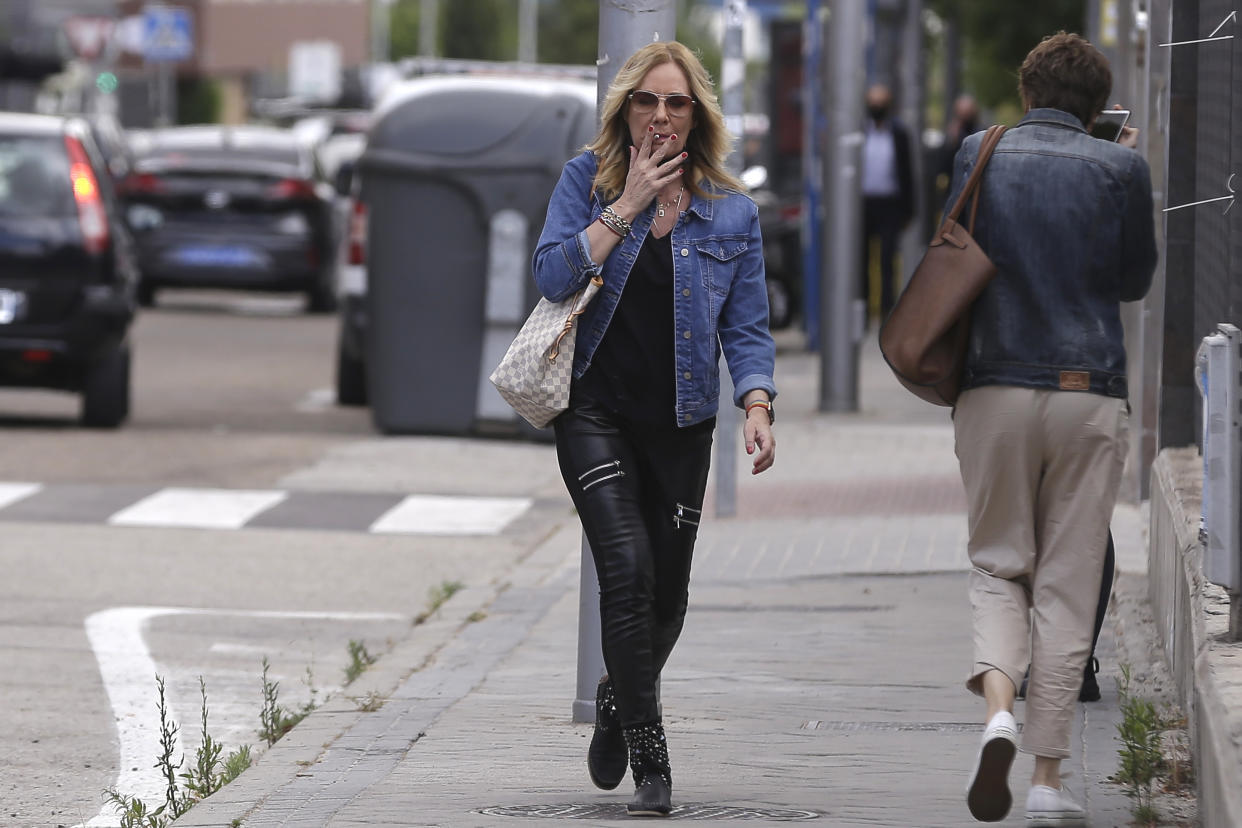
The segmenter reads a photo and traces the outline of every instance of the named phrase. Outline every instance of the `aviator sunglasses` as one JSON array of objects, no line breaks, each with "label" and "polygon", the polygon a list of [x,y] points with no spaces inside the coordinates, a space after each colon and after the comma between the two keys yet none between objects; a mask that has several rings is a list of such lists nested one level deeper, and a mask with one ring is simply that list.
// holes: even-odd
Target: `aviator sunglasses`
[{"label": "aviator sunglasses", "polygon": [[660,101],[664,101],[667,112],[673,117],[683,117],[689,114],[696,103],[695,99],[685,94],[659,94],[644,90],[635,90],[627,96],[635,113],[646,114],[656,109]]}]

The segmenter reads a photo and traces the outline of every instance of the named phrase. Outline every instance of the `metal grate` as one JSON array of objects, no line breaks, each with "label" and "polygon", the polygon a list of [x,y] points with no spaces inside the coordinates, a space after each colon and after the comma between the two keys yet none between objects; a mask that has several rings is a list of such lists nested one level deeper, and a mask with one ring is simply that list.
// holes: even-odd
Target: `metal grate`
[{"label": "metal grate", "polygon": [[[674,807],[670,815],[671,819],[696,820],[754,820],[777,821],[804,821],[818,819],[823,815],[818,812],[809,810],[761,807],[746,807],[708,804],[687,804]],[[600,803],[596,804],[552,804],[509,806],[493,806],[476,811],[482,815],[514,817],[532,819],[624,819],[628,817],[624,803]]]}]

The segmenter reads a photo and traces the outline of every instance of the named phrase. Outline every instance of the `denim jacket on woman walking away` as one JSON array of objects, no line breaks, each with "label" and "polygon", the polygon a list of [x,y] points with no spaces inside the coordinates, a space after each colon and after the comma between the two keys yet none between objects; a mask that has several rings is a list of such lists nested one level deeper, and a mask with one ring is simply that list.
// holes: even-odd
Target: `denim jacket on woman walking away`
[{"label": "denim jacket on woman walking away", "polygon": [[[1003,136],[983,175],[979,212],[973,235],[997,267],[997,274],[973,307],[971,335],[962,388],[1002,385],[1081,391],[1127,398],[1126,362],[1119,302],[1141,300],[1149,288],[1157,256],[1149,166],[1135,150],[1089,136],[1078,118],[1059,109],[1033,109]],[[956,157],[949,206],[954,202],[975,162],[982,138],[982,132],[967,139]]]},{"label": "denim jacket on woman walking away", "polygon": [[[774,399],[775,346],[768,329],[768,307],[760,231],[755,203],[742,193],[728,192],[713,200],[692,195],[689,207],[668,236],[673,249],[674,287],[670,300],[674,302],[676,382],[676,420],[682,427],[702,422],[717,413],[719,393],[718,357],[722,348],[735,386],[734,404],[739,405],[745,393],[762,388]],[[654,204],[634,218],[632,232],[618,243],[601,267],[592,261],[586,229],[601,214],[604,204],[590,191],[598,160],[589,151],[569,160],[552,195],[545,224],[533,258],[535,281],[542,295],[554,302],[570,297],[598,273],[605,284],[579,320],[573,374],[575,380],[585,373],[611,320],[636,257],[656,215]]]}]

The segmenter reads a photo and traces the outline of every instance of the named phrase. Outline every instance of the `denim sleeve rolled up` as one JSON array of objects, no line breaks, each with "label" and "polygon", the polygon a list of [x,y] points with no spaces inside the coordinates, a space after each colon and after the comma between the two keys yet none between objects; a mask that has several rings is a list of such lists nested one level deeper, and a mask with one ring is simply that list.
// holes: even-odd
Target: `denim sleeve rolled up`
[{"label": "denim sleeve rolled up", "polygon": [[[974,237],[996,266],[997,274],[974,305],[962,390],[991,384],[1092,392],[1123,399],[1128,395],[1120,302],[1142,300],[1150,286],[1157,258],[1150,174],[1146,161],[1134,150],[1091,137],[1076,117],[1057,109],[1033,109],[1002,138],[984,173]],[[957,154],[948,204],[953,202],[974,165],[982,135],[968,137]]]},{"label": "denim sleeve rolled up", "polygon": [[[763,389],[774,399],[775,346],[768,329],[768,305],[757,209],[751,198],[736,192],[721,192],[716,199],[693,196],[688,209],[669,235],[674,264],[674,303],[677,406],[677,423],[687,427],[716,415],[719,405],[719,356],[723,352],[735,389],[735,406],[750,390]],[[546,220],[533,257],[534,280],[543,297],[558,302],[574,294],[598,272],[605,284],[579,320],[573,372],[575,380],[585,373],[609,324],[639,250],[656,214],[653,205],[634,218],[631,234],[621,240],[602,264],[593,263],[585,229],[598,218],[604,206],[590,189],[598,164],[591,153],[583,153],[568,162],[550,200]]]}]

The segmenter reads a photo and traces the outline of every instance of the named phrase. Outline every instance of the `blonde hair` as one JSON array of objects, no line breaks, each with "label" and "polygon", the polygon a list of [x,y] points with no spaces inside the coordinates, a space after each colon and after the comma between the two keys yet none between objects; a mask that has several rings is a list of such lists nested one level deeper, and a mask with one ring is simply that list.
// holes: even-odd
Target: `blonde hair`
[{"label": "blonde hair", "polygon": [[614,201],[623,191],[629,166],[631,138],[626,120],[630,93],[637,89],[649,70],[667,63],[675,63],[688,79],[690,95],[697,101],[692,112],[693,123],[685,144],[688,156],[683,165],[687,189],[701,197],[720,197],[704,188],[704,181],[714,189],[745,192],[746,188],[725,166],[734,139],[725,128],[724,118],[709,74],[695,54],[680,42],[653,42],[635,52],[616,75],[605,96],[602,106],[600,131],[584,149],[593,152],[599,161],[592,189],[606,202]]}]

